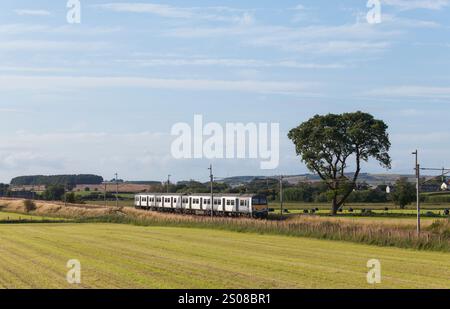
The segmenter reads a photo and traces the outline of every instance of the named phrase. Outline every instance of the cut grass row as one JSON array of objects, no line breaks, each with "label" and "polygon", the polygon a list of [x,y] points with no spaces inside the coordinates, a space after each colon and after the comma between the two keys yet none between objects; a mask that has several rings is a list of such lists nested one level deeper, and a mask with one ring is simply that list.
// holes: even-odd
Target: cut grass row
[{"label": "cut grass row", "polygon": [[[129,225],[99,224],[53,224],[0,226],[2,238],[0,245],[0,288],[212,288],[236,289],[241,288],[374,288],[366,282],[367,264],[368,259],[379,259],[382,266],[382,282],[377,288],[450,288],[450,253],[424,252],[393,248],[384,248],[350,243],[292,237],[236,233],[225,231],[185,228],[155,227],[141,227]],[[82,271],[80,286],[69,285],[66,281],[66,264],[69,259],[79,259]]]}]

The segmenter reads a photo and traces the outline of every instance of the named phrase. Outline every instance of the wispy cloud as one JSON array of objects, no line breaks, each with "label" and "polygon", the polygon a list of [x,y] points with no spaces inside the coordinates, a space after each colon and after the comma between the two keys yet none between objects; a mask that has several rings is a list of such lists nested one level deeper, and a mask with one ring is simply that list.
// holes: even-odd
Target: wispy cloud
[{"label": "wispy cloud", "polygon": [[198,19],[212,21],[224,21],[245,24],[250,24],[254,22],[254,17],[250,12],[232,8],[224,7],[179,7],[162,4],[148,3],[138,3],[129,2],[125,3],[111,3],[92,5],[92,7],[107,10],[118,12],[141,13],[150,14],[165,18],[188,19]]},{"label": "wispy cloud", "polygon": [[386,50],[390,45],[389,40],[401,33],[397,30],[382,29],[374,29],[368,23],[358,23],[336,26],[327,26],[327,25],[303,27],[269,26],[262,26],[258,25],[245,27],[240,26],[222,27],[197,27],[175,28],[163,31],[162,35],[165,36],[189,39],[226,37],[239,38],[244,44],[259,47],[269,47],[294,52],[329,53],[341,53],[345,54],[359,52],[377,52]]},{"label": "wispy cloud", "polygon": [[32,24],[16,23],[14,24],[0,24],[0,34],[10,35],[25,34],[64,34],[68,35],[75,34],[81,34],[85,36],[103,35],[120,32],[123,29],[119,27],[83,27],[81,24],[80,27],[71,27],[67,25],[57,26],[52,26],[37,24]]},{"label": "wispy cloud", "polygon": [[305,62],[298,62],[300,61],[290,59],[274,61],[265,60],[249,59],[223,58],[185,57],[187,58],[169,57],[152,57],[147,59],[122,59],[116,60],[116,62],[146,67],[167,66],[211,66],[234,67],[263,68],[282,68],[305,69],[341,69],[347,67],[347,65],[342,63],[327,63]]},{"label": "wispy cloud", "polygon": [[70,51],[74,52],[81,51],[91,51],[103,49],[109,46],[109,43],[103,42],[72,41],[61,41],[39,40],[14,40],[10,41],[4,41],[0,43],[0,51],[31,51],[29,50],[38,51],[57,52],[66,51]]},{"label": "wispy cloud", "polygon": [[17,15],[24,16],[26,15],[31,16],[50,16],[51,14],[51,12],[46,10],[42,10],[24,9],[18,9],[14,11]]},{"label": "wispy cloud", "polygon": [[382,3],[386,5],[395,7],[401,10],[427,9],[430,10],[440,10],[450,5],[450,0],[382,0]]},{"label": "wispy cloud", "polygon": [[194,15],[192,9],[186,8],[179,8],[167,5],[156,4],[148,3],[108,3],[104,4],[94,5],[94,7],[119,12],[143,13],[147,13],[157,15],[162,17],[175,18],[192,18]]},{"label": "wispy cloud", "polygon": [[372,96],[376,96],[392,98],[399,98],[422,99],[450,99],[450,87],[421,86],[411,85],[407,85],[403,86],[390,87],[382,88],[371,91],[367,93]]},{"label": "wispy cloud", "polygon": [[69,90],[101,88],[135,88],[160,89],[192,91],[228,91],[262,93],[283,93],[298,94],[307,93],[318,86],[318,84],[307,82],[281,81],[234,80],[167,79],[132,77],[78,77],[56,76],[24,76],[2,75],[0,78],[0,89],[7,90],[51,90],[58,89],[58,91],[65,90]]}]

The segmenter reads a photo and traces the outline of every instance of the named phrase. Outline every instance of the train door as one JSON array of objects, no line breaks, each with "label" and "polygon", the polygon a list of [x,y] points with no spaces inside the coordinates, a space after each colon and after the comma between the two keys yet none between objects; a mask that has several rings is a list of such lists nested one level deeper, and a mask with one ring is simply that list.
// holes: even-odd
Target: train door
[{"label": "train door", "polygon": [[222,211],[225,212],[226,212],[226,206],[225,208],[226,202],[225,198],[223,198],[222,201],[222,205],[221,205],[222,207]]}]

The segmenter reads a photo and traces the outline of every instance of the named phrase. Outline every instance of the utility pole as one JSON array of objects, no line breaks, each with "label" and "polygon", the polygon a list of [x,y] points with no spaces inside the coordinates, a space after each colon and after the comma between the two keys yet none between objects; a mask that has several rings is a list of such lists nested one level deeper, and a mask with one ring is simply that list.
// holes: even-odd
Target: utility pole
[{"label": "utility pole", "polygon": [[415,155],[415,161],[416,181],[416,191],[417,199],[416,197],[417,209],[417,235],[420,236],[421,228],[421,220],[420,193],[420,165],[418,162],[418,150],[414,151],[412,154]]},{"label": "utility pole", "polygon": [[[208,168],[210,171],[210,181],[211,199],[211,218],[213,218],[214,204],[213,186],[214,177],[213,174],[213,168],[211,163],[209,168]],[[224,205],[223,206],[224,208]]]},{"label": "utility pole", "polygon": [[115,173],[115,177],[116,189],[116,207],[118,207],[118,173]]},{"label": "utility pole", "polygon": [[167,193],[169,193],[170,179],[171,175],[169,173],[167,180]]},{"label": "utility pole", "polygon": [[280,194],[279,192],[280,198],[280,206],[281,214],[281,218],[283,218],[283,211],[284,213],[283,204],[283,177],[281,174],[280,179]]}]

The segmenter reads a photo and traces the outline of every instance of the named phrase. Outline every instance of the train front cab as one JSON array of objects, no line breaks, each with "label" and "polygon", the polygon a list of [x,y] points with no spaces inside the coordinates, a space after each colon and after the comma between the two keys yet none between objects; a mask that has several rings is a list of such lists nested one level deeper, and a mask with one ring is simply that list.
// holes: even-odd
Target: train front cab
[{"label": "train front cab", "polygon": [[256,195],[251,197],[251,205],[252,213],[253,217],[258,218],[267,218],[268,216],[269,211],[267,198],[264,196],[258,195]]}]

